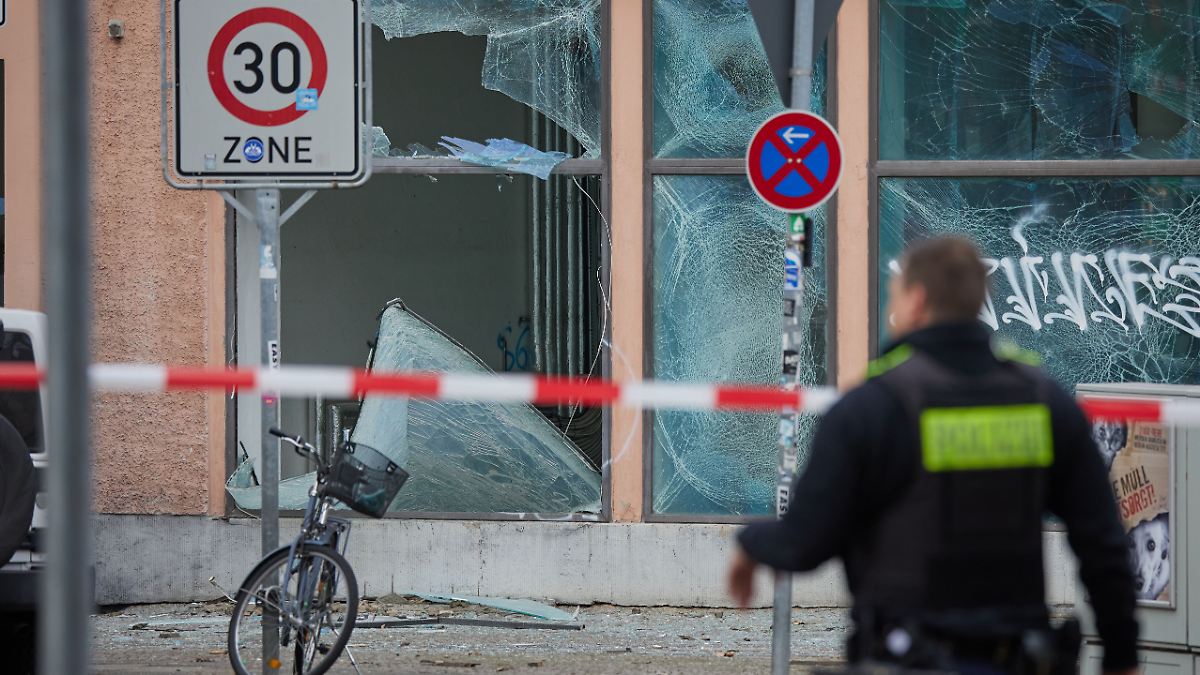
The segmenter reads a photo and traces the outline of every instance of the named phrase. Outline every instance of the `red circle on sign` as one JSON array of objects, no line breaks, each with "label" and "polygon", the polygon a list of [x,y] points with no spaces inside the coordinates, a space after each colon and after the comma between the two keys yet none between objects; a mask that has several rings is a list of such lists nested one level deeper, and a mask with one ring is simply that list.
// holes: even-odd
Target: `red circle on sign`
[{"label": "red circle on sign", "polygon": [[[788,212],[802,212],[812,209],[828,200],[836,190],[841,177],[842,161],[842,145],[836,132],[826,120],[815,114],[798,111],[789,111],[771,117],[762,124],[753,136],[747,151],[746,170],[751,185],[761,199],[777,209]],[[771,176],[765,176],[761,164],[764,149],[768,143],[774,143],[784,156],[796,158],[800,161],[784,165]],[[800,126],[813,132],[813,136],[798,151],[792,152],[778,135],[785,127]],[[823,180],[815,177],[802,160],[820,145],[825,145],[829,156],[828,168]],[[773,188],[792,173],[799,173],[809,186],[810,192],[797,198],[781,194]]]},{"label": "red circle on sign", "polygon": [[312,72],[307,88],[316,89],[319,98],[326,83],[328,64],[322,41],[311,25],[295,14],[286,10],[270,7],[261,7],[242,12],[231,19],[219,30],[210,47],[208,58],[208,73],[211,87],[217,99],[227,111],[244,122],[259,126],[278,126],[292,122],[304,115],[307,111],[297,110],[293,104],[276,110],[260,110],[246,105],[235,96],[225,81],[224,64],[225,51],[237,34],[251,26],[263,23],[273,23],[281,25],[295,32],[301,38],[309,52],[312,63]]}]

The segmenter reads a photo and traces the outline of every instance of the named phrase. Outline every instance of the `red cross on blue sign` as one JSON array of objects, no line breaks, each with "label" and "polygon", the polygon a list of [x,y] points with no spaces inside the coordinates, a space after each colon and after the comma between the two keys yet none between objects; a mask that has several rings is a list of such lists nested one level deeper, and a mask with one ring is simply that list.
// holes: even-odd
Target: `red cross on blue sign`
[{"label": "red cross on blue sign", "polygon": [[819,116],[804,112],[792,111],[779,114],[767,120],[754,135],[747,152],[747,175],[754,190],[764,201],[778,209],[788,212],[802,212],[814,208],[830,198],[836,189],[841,176],[842,162],[842,149],[839,137],[829,123]]}]

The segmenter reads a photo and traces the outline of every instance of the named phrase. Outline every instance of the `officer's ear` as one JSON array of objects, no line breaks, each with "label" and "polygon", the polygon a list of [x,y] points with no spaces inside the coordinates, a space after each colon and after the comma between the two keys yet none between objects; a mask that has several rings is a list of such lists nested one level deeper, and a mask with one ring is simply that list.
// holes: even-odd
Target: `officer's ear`
[{"label": "officer's ear", "polygon": [[922,283],[913,283],[907,290],[909,297],[910,306],[913,316],[919,323],[924,324],[933,319],[931,308],[928,301],[929,297],[928,290]]}]

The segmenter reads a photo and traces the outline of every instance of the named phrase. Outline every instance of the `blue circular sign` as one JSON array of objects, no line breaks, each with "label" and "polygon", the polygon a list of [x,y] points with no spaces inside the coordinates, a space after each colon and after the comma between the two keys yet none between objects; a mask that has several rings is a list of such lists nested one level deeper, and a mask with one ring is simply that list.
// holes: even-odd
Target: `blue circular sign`
[{"label": "blue circular sign", "polygon": [[243,147],[243,153],[247,161],[254,163],[259,162],[263,157],[265,149],[262,141],[256,137],[251,137],[246,140]]}]

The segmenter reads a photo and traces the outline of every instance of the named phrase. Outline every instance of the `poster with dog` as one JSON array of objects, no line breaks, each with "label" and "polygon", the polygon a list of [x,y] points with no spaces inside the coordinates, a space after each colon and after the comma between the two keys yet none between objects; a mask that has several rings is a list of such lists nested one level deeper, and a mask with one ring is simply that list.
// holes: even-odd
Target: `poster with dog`
[{"label": "poster with dog", "polygon": [[1122,522],[1130,540],[1130,552],[1139,602],[1158,604],[1171,602],[1170,521],[1172,498],[1171,454],[1172,450],[1170,430],[1161,424],[1138,422],[1121,422],[1105,420],[1093,422],[1093,434],[1108,472]]}]

